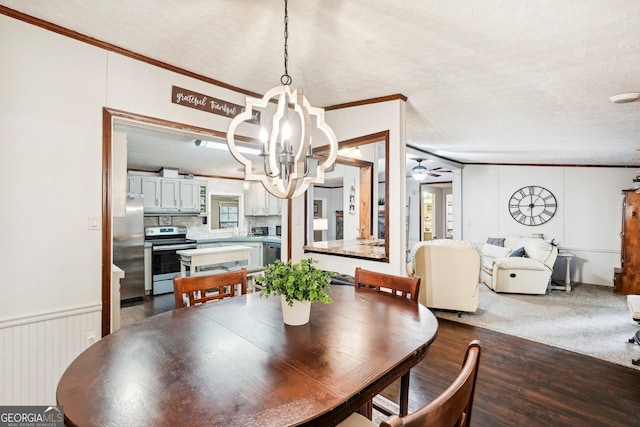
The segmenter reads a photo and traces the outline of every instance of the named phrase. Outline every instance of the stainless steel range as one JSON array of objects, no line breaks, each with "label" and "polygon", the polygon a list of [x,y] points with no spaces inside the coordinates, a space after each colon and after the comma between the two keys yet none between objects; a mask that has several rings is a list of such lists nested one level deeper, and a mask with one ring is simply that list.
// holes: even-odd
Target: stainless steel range
[{"label": "stainless steel range", "polygon": [[193,249],[197,248],[196,241],[186,238],[187,228],[183,226],[167,226],[163,227],[145,227],[145,242],[152,244],[152,261],[151,265],[152,277],[152,294],[155,295],[169,293],[173,292],[173,278],[180,275],[180,258],[175,251],[186,249]]}]

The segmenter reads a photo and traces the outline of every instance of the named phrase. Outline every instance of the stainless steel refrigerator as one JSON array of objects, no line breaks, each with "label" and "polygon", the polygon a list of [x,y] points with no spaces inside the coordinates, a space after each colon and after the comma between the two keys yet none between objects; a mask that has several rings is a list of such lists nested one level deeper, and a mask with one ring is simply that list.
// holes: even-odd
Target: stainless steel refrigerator
[{"label": "stainless steel refrigerator", "polygon": [[129,193],[127,197],[126,206],[126,213],[124,217],[113,217],[113,263],[124,271],[125,275],[121,282],[121,302],[139,300],[143,299],[145,294],[144,275],[144,222],[143,195]]}]

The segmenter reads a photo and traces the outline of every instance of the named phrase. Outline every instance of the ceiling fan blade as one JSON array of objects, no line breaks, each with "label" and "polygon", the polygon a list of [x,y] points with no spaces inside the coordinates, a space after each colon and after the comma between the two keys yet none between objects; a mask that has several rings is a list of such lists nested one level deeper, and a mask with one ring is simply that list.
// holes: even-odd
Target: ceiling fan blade
[{"label": "ceiling fan blade", "polygon": [[433,177],[439,177],[442,175],[434,173],[430,172],[427,172],[427,174]]},{"label": "ceiling fan blade", "polygon": [[450,173],[453,171],[446,169],[445,169],[441,167],[435,167],[437,168],[429,169],[431,171],[436,171],[444,173]]}]

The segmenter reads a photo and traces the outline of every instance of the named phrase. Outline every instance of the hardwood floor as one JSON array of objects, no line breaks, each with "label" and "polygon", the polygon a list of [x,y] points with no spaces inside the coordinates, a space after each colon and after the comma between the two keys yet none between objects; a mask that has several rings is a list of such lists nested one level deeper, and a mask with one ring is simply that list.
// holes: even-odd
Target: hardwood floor
[{"label": "hardwood floor", "polygon": [[121,327],[127,325],[163,312],[175,309],[175,302],[173,293],[154,296],[146,296],[142,302],[126,303],[121,309],[120,317]]},{"label": "hardwood floor", "polygon": [[[488,330],[445,320],[440,320],[438,335],[425,359],[411,370],[409,412],[413,411],[436,396],[449,385],[459,371],[466,347],[472,339],[481,339],[483,346],[471,422],[471,426],[618,426],[623,427],[640,426],[640,371],[587,356]],[[397,401],[397,383],[382,393],[385,397]]]},{"label": "hardwood floor", "polygon": [[[472,415],[472,426],[500,427],[505,426],[598,426],[619,427],[640,426],[640,371],[561,349],[472,326],[440,319],[438,335],[425,359],[411,371],[409,409],[413,411],[432,399],[448,386],[459,371],[467,344],[473,339],[481,339],[483,348]],[[174,308],[173,294],[145,298],[145,303],[123,309],[121,315],[123,325]],[[398,384],[394,384],[382,394],[386,397],[397,402]]]}]

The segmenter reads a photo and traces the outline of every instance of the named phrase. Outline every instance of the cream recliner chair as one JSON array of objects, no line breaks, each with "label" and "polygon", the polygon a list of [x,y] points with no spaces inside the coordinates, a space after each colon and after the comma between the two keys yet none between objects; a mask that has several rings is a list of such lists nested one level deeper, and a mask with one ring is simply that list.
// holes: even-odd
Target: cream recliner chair
[{"label": "cream recliner chair", "polygon": [[478,305],[478,285],[480,281],[480,255],[478,249],[470,242],[443,239],[416,243],[413,248],[413,261],[410,268],[414,275],[421,277],[421,285],[419,295],[419,302],[430,308],[452,310],[460,312],[476,312]]},{"label": "cream recliner chair", "polygon": [[[496,292],[505,293],[540,294],[546,294],[556,258],[558,253],[557,248],[541,238],[526,237],[518,235],[512,235],[505,237],[503,249],[486,243],[481,250],[482,258],[482,267],[481,278],[485,284]],[[518,249],[523,253],[519,256],[513,256]],[[504,253],[498,253],[501,249]]]}]

